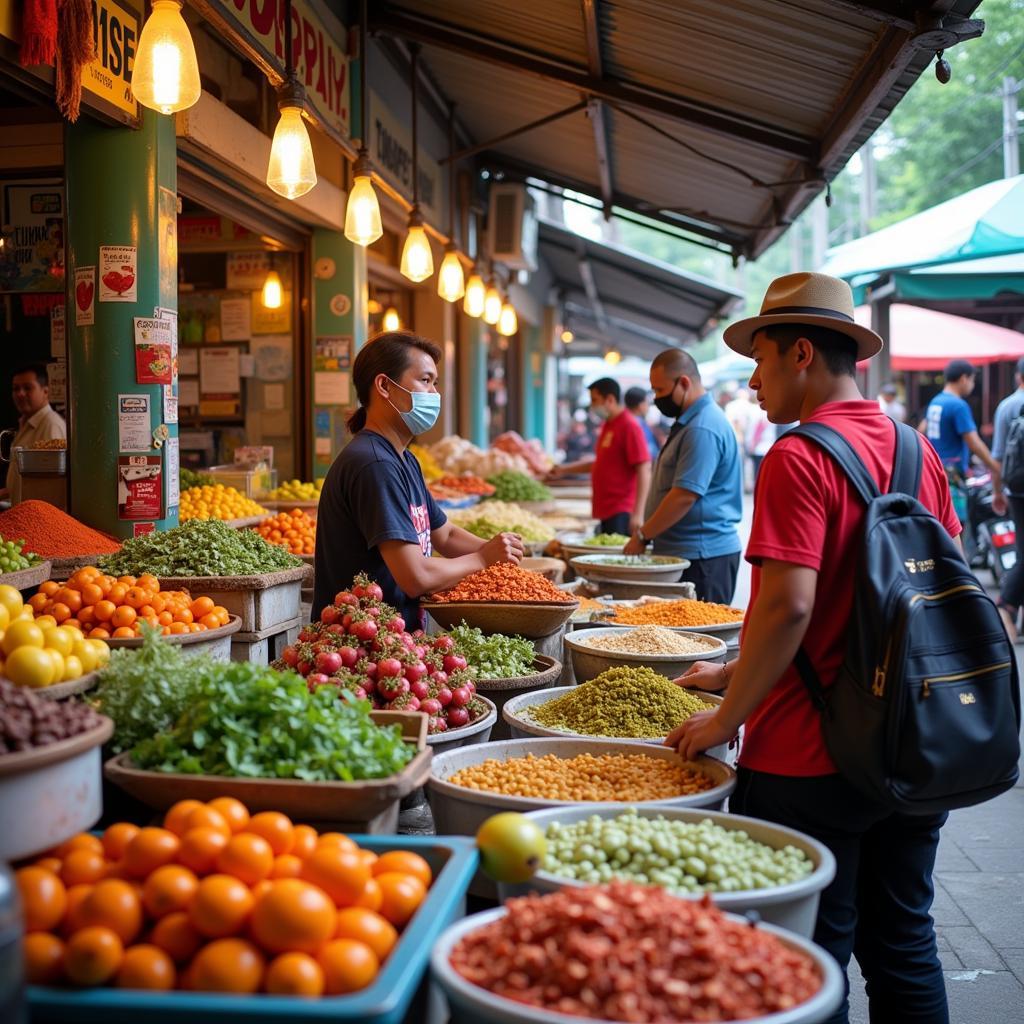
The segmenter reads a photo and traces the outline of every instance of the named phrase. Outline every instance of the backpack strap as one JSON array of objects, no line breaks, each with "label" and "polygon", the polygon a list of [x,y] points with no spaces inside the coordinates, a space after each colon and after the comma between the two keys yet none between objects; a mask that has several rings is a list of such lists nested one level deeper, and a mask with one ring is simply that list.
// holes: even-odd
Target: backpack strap
[{"label": "backpack strap", "polygon": [[785,436],[801,436],[813,441],[830,455],[843,471],[866,506],[881,494],[877,484],[859,456],[848,440],[836,430],[821,423],[809,422],[801,424],[788,432]]},{"label": "backpack strap", "polygon": [[904,494],[916,499],[919,493],[923,464],[923,452],[921,448],[918,432],[907,424],[895,423],[895,454],[893,471],[889,493]]}]

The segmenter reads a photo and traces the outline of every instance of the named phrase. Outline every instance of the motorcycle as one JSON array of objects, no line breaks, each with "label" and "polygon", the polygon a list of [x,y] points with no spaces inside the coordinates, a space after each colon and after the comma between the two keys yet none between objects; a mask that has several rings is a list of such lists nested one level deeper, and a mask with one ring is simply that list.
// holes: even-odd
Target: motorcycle
[{"label": "motorcycle", "polygon": [[1007,515],[998,515],[992,508],[992,489],[990,473],[969,477],[962,486],[965,492],[966,504],[966,519],[963,536],[965,554],[972,568],[989,568],[998,586],[1007,571],[1013,568],[1017,560],[1016,535],[1013,520]]}]

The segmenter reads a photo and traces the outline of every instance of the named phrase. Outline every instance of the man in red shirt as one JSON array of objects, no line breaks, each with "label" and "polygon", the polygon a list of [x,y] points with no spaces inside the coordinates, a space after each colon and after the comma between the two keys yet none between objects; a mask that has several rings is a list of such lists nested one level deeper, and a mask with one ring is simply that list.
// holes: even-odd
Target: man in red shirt
[{"label": "man in red shirt", "polygon": [[619,383],[610,378],[602,378],[589,385],[591,412],[603,420],[593,456],[556,467],[549,476],[553,478],[588,472],[592,474],[592,516],[600,521],[599,533],[628,535],[643,522],[643,515],[651,480],[650,454],[641,426],[621,403],[621,389]]},{"label": "man in red shirt", "polygon": [[[726,666],[702,664],[680,680],[684,685],[728,690],[718,711],[696,715],[673,732],[667,741],[687,757],[731,739],[746,724],[731,810],[784,824],[816,837],[833,851],[838,865],[835,879],[822,894],[814,938],[845,968],[854,954],[866,979],[872,1021],[881,1024],[948,1024],[945,990],[930,911],[933,895],[932,873],[943,814],[909,816],[874,803],[837,772],[824,743],[820,717],[794,667],[793,659],[801,644],[825,686],[833,684],[844,654],[866,509],[838,465],[811,440],[783,435],[766,455],[756,485],[753,521],[746,556],[753,566],[751,601],[744,624],[740,657]],[[895,426],[875,402],[862,399],[854,378],[856,363],[879,352],[882,340],[854,322],[850,286],[825,275],[801,273],[777,279],[768,290],[760,316],[741,321],[725,330],[726,344],[757,362],[749,384],[772,423],[821,422],[849,439],[883,492],[889,488],[895,450]],[[955,538],[960,532],[943,467],[930,445],[922,444],[923,467],[919,498]],[[847,1024],[847,1001],[827,1024]]]}]

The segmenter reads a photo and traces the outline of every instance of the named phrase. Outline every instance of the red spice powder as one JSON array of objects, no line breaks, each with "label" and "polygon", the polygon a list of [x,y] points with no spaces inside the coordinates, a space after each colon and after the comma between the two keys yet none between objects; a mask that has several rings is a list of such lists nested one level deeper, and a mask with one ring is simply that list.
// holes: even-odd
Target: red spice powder
[{"label": "red spice powder", "polygon": [[85,525],[49,503],[29,499],[0,514],[0,536],[7,540],[24,540],[26,550],[47,558],[66,558],[82,555],[114,553],[120,549],[121,543],[108,535]]}]

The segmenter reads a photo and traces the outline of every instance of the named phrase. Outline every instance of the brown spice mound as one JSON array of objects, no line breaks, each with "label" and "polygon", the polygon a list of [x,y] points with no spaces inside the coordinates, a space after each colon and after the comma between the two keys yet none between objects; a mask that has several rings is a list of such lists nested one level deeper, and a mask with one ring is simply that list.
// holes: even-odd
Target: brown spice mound
[{"label": "brown spice mound", "polygon": [[74,556],[113,553],[121,548],[120,542],[106,534],[85,525],[49,503],[36,500],[27,500],[0,514],[0,535],[5,539],[25,541],[25,549],[46,558],[69,558]]},{"label": "brown spice mound", "polygon": [[432,601],[447,603],[467,601],[474,602],[562,603],[574,602],[576,598],[567,592],[560,590],[545,577],[535,572],[524,570],[509,562],[497,563],[466,577],[454,588],[432,595]]}]

